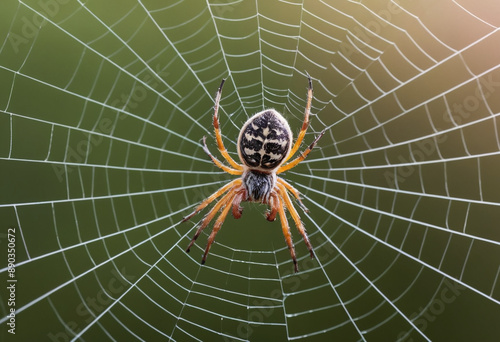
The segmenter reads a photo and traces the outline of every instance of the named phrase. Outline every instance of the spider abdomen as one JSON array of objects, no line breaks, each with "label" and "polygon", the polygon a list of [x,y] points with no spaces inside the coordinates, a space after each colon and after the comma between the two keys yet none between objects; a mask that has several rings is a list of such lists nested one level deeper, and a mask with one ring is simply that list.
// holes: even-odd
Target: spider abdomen
[{"label": "spider abdomen", "polygon": [[247,200],[265,203],[268,203],[271,192],[276,184],[276,173],[267,173],[256,171],[249,170],[244,173],[243,178],[243,183],[247,192],[248,199]]},{"label": "spider abdomen", "polygon": [[245,165],[252,169],[266,171],[270,171],[275,169],[280,166],[287,156],[291,148],[292,134],[289,126],[287,122],[280,113],[273,109],[269,109],[258,113],[251,117],[243,126],[240,132],[238,140],[238,153],[241,160]]}]

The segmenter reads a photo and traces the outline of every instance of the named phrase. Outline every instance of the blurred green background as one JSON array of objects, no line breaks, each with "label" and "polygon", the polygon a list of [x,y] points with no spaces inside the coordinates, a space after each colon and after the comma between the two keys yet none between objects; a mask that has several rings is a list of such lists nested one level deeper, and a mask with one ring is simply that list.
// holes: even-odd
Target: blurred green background
[{"label": "blurred green background", "polygon": [[[0,5],[0,279],[1,341],[108,341],[163,340],[190,341],[289,340],[326,341],[498,341],[500,334],[500,193],[499,168],[500,4],[495,1],[371,1],[190,1],[4,0]],[[253,114],[271,106],[284,114],[296,135],[300,130],[306,101],[307,73],[312,76],[315,89],[311,122],[302,150],[323,130],[327,131],[307,160],[282,176],[302,193],[310,214],[300,212],[318,259],[310,261],[306,247],[289,218],[301,272],[295,275],[279,222],[265,221],[266,206],[246,202],[241,220],[228,216],[203,268],[199,264],[208,234],[202,234],[189,255],[184,251],[204,213],[181,225],[180,221],[195,205],[233,178],[213,165],[200,146],[205,135],[210,149],[219,158],[212,129],[213,97],[222,77],[227,79],[222,96],[220,118],[224,141],[231,155],[237,160],[235,140],[242,124]],[[8,228],[16,228],[16,335],[8,333]]]}]

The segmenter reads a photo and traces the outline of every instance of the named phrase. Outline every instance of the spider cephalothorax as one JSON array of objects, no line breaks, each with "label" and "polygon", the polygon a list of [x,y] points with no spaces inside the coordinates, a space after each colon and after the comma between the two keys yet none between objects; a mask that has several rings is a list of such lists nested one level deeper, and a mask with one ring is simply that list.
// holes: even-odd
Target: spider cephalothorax
[{"label": "spider cephalothorax", "polygon": [[285,211],[287,207],[310,252],[310,256],[314,258],[314,253],[303,224],[297,212],[292,203],[288,192],[292,193],[304,211],[308,212],[300,198],[299,192],[283,179],[277,175],[294,167],[306,157],[323,134],[323,132],[311,143],[309,147],[291,162],[286,163],[297,151],[301,144],[309,124],[309,119],[312,97],[312,82],[309,77],[308,93],[304,121],[299,135],[292,148],[292,133],[287,121],[280,113],[273,109],[268,109],[258,113],[248,119],[242,127],[237,142],[238,154],[242,164],[235,162],[224,147],[219,126],[218,111],[224,79],[221,84],[216,95],[213,122],[218,148],[224,158],[231,166],[224,165],[210,153],[203,137],[204,150],[218,167],[231,174],[242,176],[225,185],[202,202],[191,214],[184,218],[183,222],[188,220],[220,196],[223,196],[214,206],[204,218],[187,249],[187,253],[202,231],[216,215],[218,211],[222,210],[209,237],[202,261],[204,263],[215,237],[231,208],[234,218],[240,218],[242,213],[241,202],[246,201],[258,202],[269,205],[270,209],[267,214],[267,219],[272,222],[279,214],[283,232],[294,263],[294,271],[299,271]]}]

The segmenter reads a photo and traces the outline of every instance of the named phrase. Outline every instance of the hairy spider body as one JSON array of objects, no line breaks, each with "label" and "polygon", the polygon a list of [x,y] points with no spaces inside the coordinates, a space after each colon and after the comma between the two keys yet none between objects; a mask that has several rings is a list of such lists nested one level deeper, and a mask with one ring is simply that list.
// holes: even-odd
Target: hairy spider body
[{"label": "hairy spider body", "polygon": [[243,174],[243,184],[245,188],[247,196],[245,200],[249,201],[260,202],[266,204],[268,204],[270,196],[272,191],[275,187],[277,178],[275,173],[267,173],[255,170],[246,170]]},{"label": "hairy spider body", "polygon": [[223,144],[219,125],[218,112],[222,89],[225,80],[222,81],[217,93],[215,101],[213,121],[218,148],[224,158],[231,166],[225,165],[212,155],[208,149],[205,137],[203,137],[204,149],[216,166],[230,174],[242,176],[225,185],[198,205],[194,212],[184,218],[183,222],[188,220],[222,195],[222,197],[202,220],[186,251],[188,252],[202,231],[216,215],[220,211],[208,240],[202,262],[204,264],[210,248],[231,207],[233,216],[237,219],[241,217],[242,213],[241,202],[245,201],[258,202],[268,205],[270,209],[267,213],[267,220],[272,221],[279,215],[284,236],[294,263],[294,270],[298,273],[298,266],[285,211],[287,207],[313,259],[314,253],[303,224],[297,212],[292,203],[288,192],[292,193],[304,211],[308,212],[300,198],[300,193],[282,178],[277,175],[294,167],[306,158],[324,132],[317,136],[307,149],[290,162],[286,163],[298,150],[302,142],[308,127],[312,96],[312,82],[309,77],[309,83],[304,120],[298,137],[292,147],[293,136],[288,123],[280,113],[273,109],[268,109],[254,115],[245,122],[240,131],[237,142],[239,158],[242,164],[236,163],[228,153]]}]

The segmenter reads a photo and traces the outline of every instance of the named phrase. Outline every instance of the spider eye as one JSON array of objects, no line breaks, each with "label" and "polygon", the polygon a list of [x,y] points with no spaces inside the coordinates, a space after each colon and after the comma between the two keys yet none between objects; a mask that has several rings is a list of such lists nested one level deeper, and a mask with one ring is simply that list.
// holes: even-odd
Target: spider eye
[{"label": "spider eye", "polygon": [[238,141],[238,151],[241,161],[246,165],[252,168],[258,168],[270,171],[278,167],[284,160],[290,151],[292,138],[291,131],[287,122],[277,111],[271,109],[257,113],[246,122],[241,129]]}]

